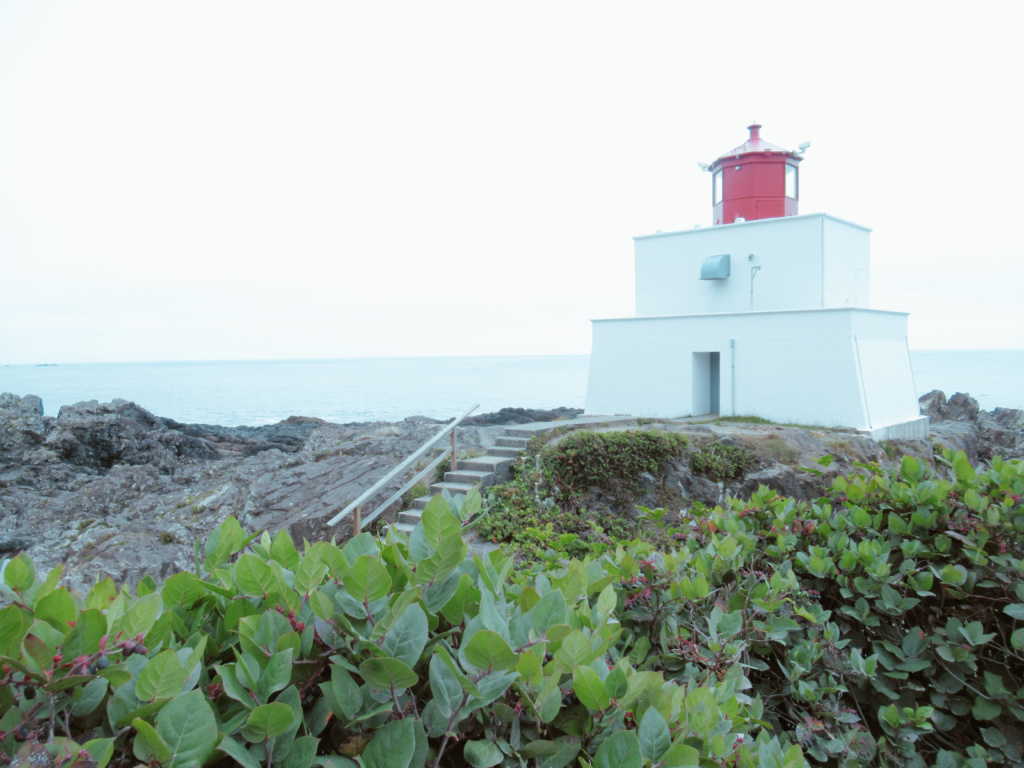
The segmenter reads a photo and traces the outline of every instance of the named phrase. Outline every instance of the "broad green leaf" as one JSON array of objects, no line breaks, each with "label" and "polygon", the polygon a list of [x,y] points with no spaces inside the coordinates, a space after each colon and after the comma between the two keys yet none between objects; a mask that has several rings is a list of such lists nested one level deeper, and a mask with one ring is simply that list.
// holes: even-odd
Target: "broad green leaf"
[{"label": "broad green leaf", "polygon": [[273,694],[284,689],[290,682],[293,669],[293,651],[290,647],[282,651],[278,651],[272,655],[262,673],[259,683],[259,690],[265,701]]},{"label": "broad green leaf", "polygon": [[580,702],[590,710],[606,710],[611,702],[603,682],[594,669],[588,666],[577,666],[573,671],[573,689]]},{"label": "broad green leaf", "polygon": [[76,688],[72,695],[71,712],[75,717],[85,717],[93,713],[103,701],[107,693],[108,683],[105,678],[100,677],[92,680],[80,687]]},{"label": "broad green leaf", "polygon": [[1004,612],[1016,620],[1020,620],[1024,621],[1024,603],[1014,603],[1004,607]]},{"label": "broad green leaf", "polygon": [[439,655],[435,654],[431,659],[429,666],[429,677],[431,692],[435,701],[446,716],[450,716],[456,709],[460,707],[463,700],[464,694],[461,684],[457,677],[443,661]]},{"label": "broad green leaf", "polygon": [[171,700],[162,707],[157,715],[156,722],[156,731],[172,751],[174,757],[167,768],[175,768],[192,763],[203,764],[213,753],[218,741],[217,723],[213,712],[204,694],[197,688]]},{"label": "broad green leaf", "polygon": [[343,580],[343,584],[347,592],[356,600],[361,603],[370,603],[387,595],[392,585],[392,580],[383,564],[377,558],[367,555],[362,555],[350,567]]},{"label": "broad green leaf", "polygon": [[654,706],[650,706],[643,715],[637,732],[642,756],[656,763],[660,761],[661,756],[667,751],[671,744],[671,739],[668,725],[664,718]]},{"label": "broad green leaf", "polygon": [[412,768],[410,764],[416,748],[416,740],[411,717],[388,723],[377,730],[370,742],[359,756],[364,768]]},{"label": "broad green leaf", "polygon": [[692,586],[697,598],[701,599],[705,598],[709,594],[710,588],[707,579],[702,573],[698,573],[691,582]]},{"label": "broad green leaf", "polygon": [[20,645],[28,630],[31,625],[32,621],[24,609],[17,605],[10,605],[0,610],[0,656],[14,657],[20,655]]},{"label": "broad green leaf", "polygon": [[627,680],[625,672],[620,665],[616,665],[609,673],[604,683],[607,692],[610,697],[617,699],[625,695],[627,688]]},{"label": "broad green leaf", "polygon": [[563,665],[566,670],[570,670],[579,665],[588,665],[594,656],[590,643],[580,630],[574,630],[562,640],[561,646],[554,654],[555,661]]},{"label": "broad green leaf", "polygon": [[404,611],[385,636],[380,646],[381,650],[387,655],[398,659],[411,667],[415,666],[419,659],[427,642],[429,634],[427,618],[423,610],[418,603],[412,603]]},{"label": "broad green leaf", "polygon": [[963,585],[967,580],[967,571],[964,566],[956,564],[948,564],[943,567],[939,573],[939,577],[944,583],[959,586]]},{"label": "broad green leaf", "polygon": [[217,749],[223,752],[236,763],[244,768],[262,768],[262,764],[252,756],[245,746],[228,735],[217,745]]},{"label": "broad green leaf", "polygon": [[376,541],[373,535],[367,532],[363,532],[347,541],[342,549],[342,553],[349,566],[354,565],[357,560],[363,556],[367,556],[377,559],[380,555],[380,550]]},{"label": "broad green leaf", "polygon": [[538,697],[537,706],[542,723],[551,723],[561,710],[562,704],[562,693],[557,684],[548,686]]},{"label": "broad green leaf", "polygon": [[62,632],[67,632],[69,628],[69,622],[74,621],[77,611],[75,604],[68,591],[63,588],[59,588],[46,595],[36,602],[35,609],[35,618],[46,622]]},{"label": "broad green leaf", "polygon": [[90,758],[95,764],[97,768],[105,768],[108,764],[113,754],[115,738],[100,738],[92,739],[86,742],[83,747],[89,754]]},{"label": "broad green leaf", "polygon": [[288,731],[293,722],[293,714],[291,708],[284,704],[276,702],[259,706],[251,712],[241,730],[241,734],[248,742],[263,742],[281,735]]},{"label": "broad green leaf", "polygon": [[472,740],[466,742],[464,748],[464,757],[469,764],[474,768],[491,768],[499,763],[503,760],[504,756],[500,749],[491,741],[481,740]]},{"label": "broad green leaf", "polygon": [[595,618],[598,625],[605,622],[615,610],[617,602],[617,595],[614,586],[609,584],[600,592],[596,605],[596,614]]},{"label": "broad green leaf", "polygon": [[699,766],[700,754],[699,750],[690,745],[685,743],[681,739],[673,744],[663,756],[661,760],[663,768],[695,768]]},{"label": "broad green leaf", "polygon": [[186,676],[181,663],[175,651],[168,649],[156,655],[149,661],[136,680],[135,692],[138,699],[142,702],[151,702],[159,699],[170,698],[181,692]]},{"label": "broad green leaf", "polygon": [[994,719],[1000,715],[1002,711],[1001,705],[997,702],[988,700],[979,696],[975,698],[974,704],[971,711],[972,715],[979,720],[990,720]]},{"label": "broad green leaf", "polygon": [[133,639],[140,634],[144,636],[151,630],[162,610],[162,601],[159,595],[154,593],[138,599],[134,601],[121,618],[111,629],[116,638],[118,632],[122,633],[125,639]]},{"label": "broad green leaf", "polygon": [[567,615],[567,605],[563,594],[559,588],[545,594],[531,611],[531,618],[534,629],[538,635],[543,636],[551,625],[565,623]]},{"label": "broad green leaf", "polygon": [[307,554],[299,565],[295,575],[295,589],[299,594],[304,595],[312,593],[314,589],[320,585],[329,572],[329,568],[327,564]]},{"label": "broad green leaf", "polygon": [[379,690],[387,691],[392,689],[401,690],[408,688],[416,684],[419,679],[416,673],[406,664],[398,659],[390,658],[372,658],[363,662],[359,668],[360,674],[370,686]]},{"label": "broad green leaf", "polygon": [[78,614],[74,628],[67,637],[62,646],[62,652],[65,658],[73,658],[83,655],[90,655],[98,652],[101,638],[107,633],[107,624],[106,617],[97,609],[87,609]]},{"label": "broad green leaf", "polygon": [[479,630],[473,634],[463,650],[466,663],[480,671],[502,671],[512,669],[516,666],[517,657],[507,642],[496,632],[489,630]]},{"label": "broad green leaf", "polygon": [[22,552],[7,562],[3,572],[4,582],[8,587],[17,592],[22,593],[31,587],[35,580],[35,571],[31,561],[26,554]]},{"label": "broad green leaf", "polygon": [[985,633],[983,625],[978,621],[974,621],[969,623],[960,630],[962,636],[973,646],[985,644],[991,640],[995,635],[995,633]]},{"label": "broad green leaf", "polygon": [[87,607],[102,610],[106,610],[110,604],[118,597],[118,590],[112,579],[109,576],[93,585],[89,593],[86,602]]},{"label": "broad green leaf", "polygon": [[141,718],[136,718],[131,722],[137,733],[133,746],[133,754],[141,761],[148,763],[154,761],[163,763],[169,761],[173,755],[170,748],[159,735],[154,727]]},{"label": "broad green leaf", "polygon": [[361,707],[361,698],[358,686],[346,670],[335,664],[331,664],[331,683],[325,683],[320,686],[323,691],[332,712],[340,719],[348,721],[353,719]]},{"label": "broad green leaf", "polygon": [[314,758],[313,765],[323,768],[360,768],[359,764],[355,761],[339,755],[323,755]]},{"label": "broad green leaf", "polygon": [[205,593],[202,582],[194,573],[182,572],[173,575],[166,580],[161,590],[161,597],[165,610],[175,607],[189,607]]},{"label": "broad green leaf", "polygon": [[271,558],[290,571],[294,571],[299,564],[300,558],[289,533],[286,528],[281,528],[273,537],[270,548],[270,554]]},{"label": "broad green leaf", "polygon": [[282,768],[310,768],[313,764],[319,743],[319,739],[311,736],[305,736],[295,739],[289,752],[287,757],[282,764]]},{"label": "broad green leaf", "polygon": [[545,757],[557,754],[559,751],[559,745],[557,742],[548,740],[534,740],[518,750],[520,758],[531,759],[538,756]]},{"label": "broad green leaf", "polygon": [[252,597],[265,597],[276,590],[276,582],[271,566],[257,556],[247,553],[240,556],[232,569],[232,575],[235,583],[242,594]]},{"label": "broad green leaf", "polygon": [[976,480],[977,475],[969,460],[963,451],[958,451],[955,456],[953,462],[953,466],[955,474],[959,483],[968,483]]},{"label": "broad green leaf", "polygon": [[452,513],[446,501],[440,496],[435,496],[423,510],[421,520],[425,537],[428,544],[436,550],[442,540],[452,537],[457,537],[461,539],[462,531],[462,524]]},{"label": "broad green leaf", "polygon": [[602,743],[595,756],[593,764],[594,768],[642,768],[642,759],[639,740],[635,731],[627,730],[613,733]]},{"label": "broad green leaf", "polygon": [[420,560],[416,572],[416,579],[420,584],[432,585],[445,580],[465,558],[467,546],[461,536],[450,536],[441,540],[438,544],[435,551],[428,557]]}]

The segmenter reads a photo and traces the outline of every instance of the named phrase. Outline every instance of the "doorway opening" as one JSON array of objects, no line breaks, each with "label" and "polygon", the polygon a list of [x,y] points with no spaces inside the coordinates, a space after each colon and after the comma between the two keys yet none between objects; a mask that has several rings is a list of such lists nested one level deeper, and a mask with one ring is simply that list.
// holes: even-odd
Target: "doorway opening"
[{"label": "doorway opening", "polygon": [[720,414],[720,352],[694,352],[692,364],[692,415]]}]

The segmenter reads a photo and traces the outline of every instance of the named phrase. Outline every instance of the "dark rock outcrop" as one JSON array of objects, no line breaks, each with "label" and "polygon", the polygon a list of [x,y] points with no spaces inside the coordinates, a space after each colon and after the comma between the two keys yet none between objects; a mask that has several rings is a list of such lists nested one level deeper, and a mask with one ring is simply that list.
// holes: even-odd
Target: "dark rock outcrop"
[{"label": "dark rock outcrop", "polygon": [[92,401],[61,407],[54,426],[45,437],[44,447],[61,461],[78,466],[98,470],[109,469],[116,465],[153,465],[166,472],[185,461],[206,461],[220,458],[219,452],[206,441],[167,427],[166,423],[138,405],[124,400],[116,399],[107,405]]},{"label": "dark rock outcrop", "polygon": [[956,450],[964,450],[972,461],[985,460],[998,456],[1004,459],[1024,458],[1024,411],[1008,408],[997,408],[991,411],[982,411],[976,400],[966,393],[956,393],[947,400],[943,392],[935,390],[920,398],[922,414],[930,417],[932,437],[941,445]]},{"label": "dark rock outcrop", "polygon": [[[41,573],[63,563],[66,582],[84,592],[98,573],[132,585],[148,572],[156,577],[192,567],[192,547],[231,514],[248,530],[289,530],[295,542],[348,535],[351,521],[329,529],[327,521],[438,432],[439,420],[415,416],[396,423],[333,424],[297,416],[266,427],[224,427],[180,423],[157,416],[128,401],[80,403],[63,409],[56,418],[44,417],[40,398],[0,395],[0,558],[26,549]],[[648,428],[687,432],[693,447],[712,440],[748,449],[757,459],[740,479],[721,484],[695,473],[685,459],[673,463],[663,477],[640,477],[641,499],[620,500],[594,497],[595,507],[631,514],[635,504],[681,508],[693,503],[718,504],[725,495],[748,496],[764,485],[786,496],[815,499],[836,475],[859,471],[857,464],[893,465],[906,453],[932,460],[933,444],[965,450],[974,462],[998,455],[1011,459],[1024,457],[1024,413],[1009,408],[983,412],[969,395],[932,393],[922,398],[922,410],[932,418],[932,440],[878,443],[850,430],[814,430],[769,425],[666,422],[607,429]],[[533,410],[510,408],[476,417],[458,431],[460,448],[481,453],[492,444],[505,425],[570,418],[579,414],[578,409]],[[380,503],[400,487],[407,478],[398,478],[370,501]],[[815,462],[825,454],[834,458],[828,467]]]},{"label": "dark rock outcrop", "polygon": [[[61,409],[57,418],[45,417],[39,397],[4,395],[0,397],[0,558],[25,549],[41,573],[63,563],[67,583],[85,592],[97,574],[112,576],[119,583],[133,584],[148,573],[158,577],[193,567],[192,547],[231,514],[248,529],[273,532],[286,527],[296,542],[349,535],[351,520],[329,529],[325,523],[438,431],[437,420],[419,418],[401,422],[340,425],[299,417],[263,427],[225,427],[183,424],[156,416],[136,404],[118,399],[110,403],[85,402]],[[459,448],[481,453],[501,428],[475,427],[459,431]],[[381,502],[405,482],[405,477],[397,479],[369,502]]]}]

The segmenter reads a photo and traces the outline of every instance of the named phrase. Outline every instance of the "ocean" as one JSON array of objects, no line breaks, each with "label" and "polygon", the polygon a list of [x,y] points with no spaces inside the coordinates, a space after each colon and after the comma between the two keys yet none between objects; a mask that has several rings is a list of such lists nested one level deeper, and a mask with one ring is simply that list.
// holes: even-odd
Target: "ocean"
[{"label": "ocean", "polygon": [[[231,426],[271,424],[293,415],[316,417],[333,422],[397,421],[416,414],[442,419],[455,417],[479,402],[477,413],[493,412],[503,407],[552,408],[561,406],[582,408],[585,401],[589,355],[557,356],[456,357],[262,361],[127,363],[0,366],[0,392],[41,396],[46,415],[56,415],[62,405],[93,399],[104,403],[117,398],[131,400],[155,414],[182,422]],[[1024,408],[1024,350],[992,351],[926,351],[911,353],[918,395],[940,388],[949,396],[958,391],[971,393],[987,411],[997,407]]]}]

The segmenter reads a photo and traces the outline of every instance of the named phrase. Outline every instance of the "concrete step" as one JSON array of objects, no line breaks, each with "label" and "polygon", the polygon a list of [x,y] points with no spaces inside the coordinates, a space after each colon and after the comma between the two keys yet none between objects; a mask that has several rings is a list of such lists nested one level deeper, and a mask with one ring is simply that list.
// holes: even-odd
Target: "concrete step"
[{"label": "concrete step", "polygon": [[412,504],[412,509],[417,510],[421,510],[425,508],[427,504],[431,501],[434,496],[433,494],[415,498]]},{"label": "concrete step", "polygon": [[459,494],[466,494],[475,487],[473,484],[465,483],[453,483],[445,481],[446,482],[434,483],[429,486],[430,494],[438,494],[447,489],[450,495],[455,496]]},{"label": "concrete step", "polygon": [[480,471],[490,473],[492,478],[482,483],[484,487],[506,482],[510,479],[510,467],[515,459],[505,456],[488,455],[464,460],[458,463],[459,470]]},{"label": "concrete step", "polygon": [[489,455],[482,456],[464,459],[460,459],[457,466],[459,471],[464,470],[491,472],[497,472],[508,466],[511,462],[510,458],[499,456]]},{"label": "concrete step", "polygon": [[509,436],[506,429],[506,435],[496,438],[496,445],[500,447],[506,447],[517,448],[524,451],[527,448],[529,437]]},{"label": "concrete step", "polygon": [[460,461],[458,470],[445,472],[444,481],[450,483],[466,483],[485,487],[493,483],[495,473],[492,471],[464,467],[465,462]]},{"label": "concrete step", "polygon": [[399,513],[398,518],[398,522],[415,526],[420,520],[422,516],[421,514],[421,510],[406,510]]},{"label": "concrete step", "polygon": [[519,457],[524,452],[524,448],[497,446],[490,447],[488,454],[490,456],[506,457],[514,459]]},{"label": "concrete step", "polygon": [[409,534],[414,530],[415,526],[416,525],[402,522],[397,523],[391,524],[393,528],[404,533]]},{"label": "concrete step", "polygon": [[533,428],[511,426],[506,428],[503,437],[506,439],[520,439],[527,441],[539,431],[546,431]]}]

